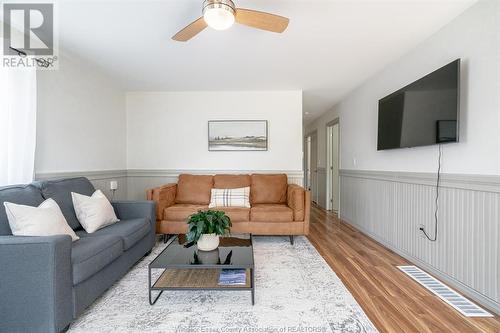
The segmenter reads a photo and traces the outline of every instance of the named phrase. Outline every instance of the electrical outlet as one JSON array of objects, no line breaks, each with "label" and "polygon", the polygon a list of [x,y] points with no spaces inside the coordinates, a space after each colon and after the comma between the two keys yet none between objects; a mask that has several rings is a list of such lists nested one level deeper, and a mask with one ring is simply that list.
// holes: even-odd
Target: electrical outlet
[{"label": "electrical outlet", "polygon": [[423,230],[425,227],[425,225],[423,224],[419,224],[418,227],[419,235],[421,238],[425,238],[425,236],[423,232]]},{"label": "electrical outlet", "polygon": [[114,180],[112,181],[110,181],[110,190],[112,190],[113,191],[118,189],[118,182]]}]

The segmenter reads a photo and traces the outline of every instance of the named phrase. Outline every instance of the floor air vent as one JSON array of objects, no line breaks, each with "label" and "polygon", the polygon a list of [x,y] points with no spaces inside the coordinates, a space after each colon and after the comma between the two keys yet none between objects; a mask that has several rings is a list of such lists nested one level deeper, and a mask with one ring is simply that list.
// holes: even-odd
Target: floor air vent
[{"label": "floor air vent", "polygon": [[493,315],[483,309],[470,301],[432,276],[415,266],[397,266],[400,270],[406,274],[454,308],[466,317],[493,317]]}]

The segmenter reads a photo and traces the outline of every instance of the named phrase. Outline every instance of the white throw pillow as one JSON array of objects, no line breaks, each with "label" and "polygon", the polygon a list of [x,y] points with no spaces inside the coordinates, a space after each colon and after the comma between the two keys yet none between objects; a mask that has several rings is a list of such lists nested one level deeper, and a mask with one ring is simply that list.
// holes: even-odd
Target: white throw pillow
[{"label": "white throw pillow", "polygon": [[211,189],[211,200],[208,208],[225,207],[241,207],[250,208],[250,203],[249,199],[250,193],[250,187],[243,187],[245,188],[225,189]]},{"label": "white throw pillow", "polygon": [[104,227],[119,221],[110,202],[100,190],[96,190],[91,197],[73,192],[71,192],[74,209],[77,217],[80,223],[87,233],[92,233]]},{"label": "white throw pillow", "polygon": [[62,235],[66,234],[71,236],[73,241],[80,239],[68,224],[59,206],[54,200],[49,198],[43,202],[37,207],[22,205],[8,202],[4,202],[7,217],[13,235],[20,236],[43,236]]}]

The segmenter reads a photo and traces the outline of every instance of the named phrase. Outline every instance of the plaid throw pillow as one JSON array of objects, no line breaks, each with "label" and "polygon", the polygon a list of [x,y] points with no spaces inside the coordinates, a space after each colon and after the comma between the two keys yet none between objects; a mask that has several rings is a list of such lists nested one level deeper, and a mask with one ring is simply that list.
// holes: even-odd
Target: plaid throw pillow
[{"label": "plaid throw pillow", "polygon": [[243,207],[250,208],[249,196],[250,192],[250,187],[243,187],[245,188],[225,189],[211,189],[211,200],[208,208],[223,207]]}]

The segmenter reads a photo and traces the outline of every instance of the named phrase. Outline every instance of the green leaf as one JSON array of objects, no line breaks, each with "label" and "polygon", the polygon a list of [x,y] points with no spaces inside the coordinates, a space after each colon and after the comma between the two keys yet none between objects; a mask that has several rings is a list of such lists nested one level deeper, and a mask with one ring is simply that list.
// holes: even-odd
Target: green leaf
[{"label": "green leaf", "polygon": [[188,226],[188,232],[187,237],[189,242],[196,242],[202,234],[207,233],[215,233],[219,235],[223,235],[228,232],[232,225],[229,217],[222,211],[205,210],[207,211],[200,211],[190,216],[187,221]]}]

